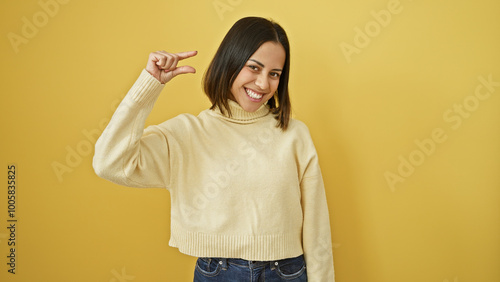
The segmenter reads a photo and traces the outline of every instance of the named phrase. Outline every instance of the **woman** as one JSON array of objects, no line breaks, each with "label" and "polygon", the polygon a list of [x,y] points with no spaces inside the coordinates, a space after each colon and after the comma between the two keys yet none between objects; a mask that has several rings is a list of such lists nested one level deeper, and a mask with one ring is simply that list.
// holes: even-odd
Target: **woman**
[{"label": "woman", "polygon": [[334,275],[328,210],[318,158],[307,127],[301,122],[290,118],[290,103],[288,89],[290,62],[289,44],[285,31],[276,23],[259,17],[247,17],[235,23],[223,40],[204,77],[204,89],[212,104],[211,108],[203,111],[197,116],[182,114],[163,123],[144,129],[145,121],[165,84],[178,75],[196,72],[192,66],[178,66],[179,61],[195,56],[195,51],[174,54],[163,51],[151,53],[147,65],[118,108],[96,144],[93,166],[99,176],[119,184],[136,187],[165,187],[171,194],[171,237],[168,245],[178,248],[180,252],[197,257],[194,281],[320,281],[334,281]]}]

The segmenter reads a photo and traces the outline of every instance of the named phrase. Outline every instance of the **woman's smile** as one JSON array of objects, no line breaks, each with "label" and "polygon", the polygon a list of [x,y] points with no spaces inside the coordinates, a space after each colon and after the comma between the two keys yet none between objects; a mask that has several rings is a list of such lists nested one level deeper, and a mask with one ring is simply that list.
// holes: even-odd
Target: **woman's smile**
[{"label": "woman's smile", "polygon": [[259,102],[260,102],[263,96],[263,94],[258,93],[258,92],[248,88],[244,88],[249,98],[254,101]]}]

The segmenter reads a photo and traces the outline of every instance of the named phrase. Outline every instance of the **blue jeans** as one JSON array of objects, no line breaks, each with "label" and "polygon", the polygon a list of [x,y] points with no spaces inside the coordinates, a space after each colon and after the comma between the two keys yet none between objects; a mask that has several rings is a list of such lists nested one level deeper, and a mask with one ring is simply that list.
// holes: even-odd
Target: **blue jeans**
[{"label": "blue jeans", "polygon": [[303,255],[297,257],[274,261],[251,261],[240,259],[212,258],[198,258],[195,268],[194,278],[194,282],[279,282],[283,281],[296,282],[306,282],[307,278],[306,267]]}]

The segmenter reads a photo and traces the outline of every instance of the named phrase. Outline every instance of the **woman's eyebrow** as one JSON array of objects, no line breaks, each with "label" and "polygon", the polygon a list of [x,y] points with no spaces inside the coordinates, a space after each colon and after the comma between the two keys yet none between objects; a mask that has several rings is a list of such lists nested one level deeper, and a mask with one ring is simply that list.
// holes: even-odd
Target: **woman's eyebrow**
[{"label": "woman's eyebrow", "polygon": [[[254,59],[249,59],[249,61],[252,61],[258,64],[259,66],[264,67],[264,66],[265,65],[260,62]],[[282,72],[282,69],[273,69],[273,71],[278,71]]]}]

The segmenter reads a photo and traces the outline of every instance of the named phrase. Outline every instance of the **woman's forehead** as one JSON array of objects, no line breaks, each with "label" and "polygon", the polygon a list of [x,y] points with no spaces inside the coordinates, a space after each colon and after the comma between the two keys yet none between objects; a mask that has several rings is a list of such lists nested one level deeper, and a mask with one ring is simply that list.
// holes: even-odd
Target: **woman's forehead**
[{"label": "woman's forehead", "polygon": [[286,53],[284,48],[280,43],[272,42],[266,42],[262,44],[250,58],[250,60],[257,61],[266,67],[274,69],[282,69],[284,65],[286,57]]}]

